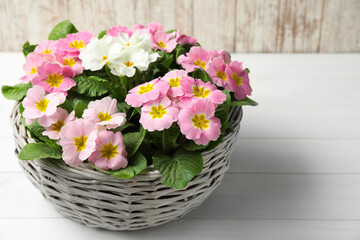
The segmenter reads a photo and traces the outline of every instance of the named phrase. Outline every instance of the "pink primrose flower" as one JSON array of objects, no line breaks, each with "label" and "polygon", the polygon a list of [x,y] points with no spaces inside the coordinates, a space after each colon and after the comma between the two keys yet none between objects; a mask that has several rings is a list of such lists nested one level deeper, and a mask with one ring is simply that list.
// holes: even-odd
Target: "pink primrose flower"
[{"label": "pink primrose flower", "polygon": [[74,57],[70,55],[64,55],[62,56],[58,55],[57,58],[58,63],[63,67],[68,66],[73,70],[75,77],[83,73],[84,67],[82,66],[82,62],[78,57]]},{"label": "pink primrose flower", "polygon": [[34,50],[35,53],[37,53],[45,55],[50,55],[55,56],[57,53],[56,43],[57,41],[52,40],[48,40],[40,43],[38,45]]},{"label": "pink primrose flower", "polygon": [[80,49],[84,48],[90,41],[93,37],[93,33],[89,32],[85,30],[85,31],[80,32],[76,33],[68,34],[66,38],[59,39],[56,44],[56,46],[57,50],[60,55],[68,55],[72,57],[78,57],[80,53]]},{"label": "pink primrose flower", "polygon": [[49,137],[51,139],[57,140],[60,139],[60,135],[62,127],[67,124],[67,123],[76,119],[75,116],[75,112],[73,111],[69,114],[66,110],[59,107],[58,107],[55,113],[49,117],[48,116],[48,120],[49,124],[46,124],[46,126],[43,125],[45,129],[45,130],[42,134]]},{"label": "pink primrose flower", "polygon": [[231,85],[227,75],[226,74],[225,70],[226,72],[227,65],[224,60],[224,59],[220,57],[217,57],[213,59],[213,60],[208,66],[207,72],[209,75],[212,81],[212,82],[221,87],[223,87],[228,90],[232,90],[232,85]]},{"label": "pink primrose flower", "polygon": [[121,132],[114,133],[110,131],[104,131],[100,132],[96,140],[96,146],[95,150],[91,155],[88,160],[96,166],[97,168],[105,170],[111,169],[112,170],[117,170],[121,168],[125,168],[128,163],[126,156],[127,154],[125,149],[125,145],[123,143],[123,137]]},{"label": "pink primrose flower", "polygon": [[118,25],[119,26],[114,26],[109,29],[106,33],[106,34],[111,36],[114,37],[118,37],[119,33],[125,33],[129,35],[130,36],[132,35],[132,31],[127,28],[126,26]]},{"label": "pink primrose flower", "polygon": [[210,56],[207,51],[200,47],[192,47],[189,52],[185,55],[180,55],[177,60],[177,63],[183,67],[187,72],[191,72],[195,70],[197,68],[201,68],[205,70],[206,70],[210,59]]},{"label": "pink primrose flower", "polygon": [[33,52],[29,54],[28,54],[26,58],[26,61],[23,67],[25,74],[26,75],[20,78],[23,83],[27,83],[33,80],[34,78],[38,76],[38,72],[37,68],[45,62],[57,63],[55,56],[53,55],[47,55]]},{"label": "pink primrose flower", "polygon": [[141,116],[139,121],[146,130],[150,131],[161,131],[171,127],[172,123],[176,121],[178,117],[179,109],[173,106],[170,99],[167,97],[163,97],[165,98],[155,100],[147,103],[142,106],[141,111]]},{"label": "pink primrose flower", "polygon": [[231,58],[229,52],[228,52],[224,50],[212,50],[214,51],[209,51],[210,59],[212,61],[215,59],[213,58],[221,57],[224,61],[227,65],[228,64],[231,62]]},{"label": "pink primrose flower", "polygon": [[180,84],[180,80],[184,77],[188,77],[187,72],[183,70],[173,70],[167,73],[165,73],[167,74],[160,79],[169,83],[169,89],[167,95],[173,98],[180,97],[184,95],[185,91],[181,86]]},{"label": "pink primrose flower", "polygon": [[146,29],[151,35],[155,35],[156,32],[161,31],[164,29],[164,26],[157,22],[152,22],[148,24],[144,29]]},{"label": "pink primrose flower", "polygon": [[178,44],[183,45],[187,44],[196,45],[198,40],[193,37],[189,35],[187,35],[183,34],[178,37],[177,42]]},{"label": "pink primrose flower", "polygon": [[151,38],[152,44],[152,48],[156,50],[158,50],[156,49],[162,50],[165,52],[170,52],[174,50],[177,44],[175,37],[174,39],[174,34],[167,34],[166,32],[162,31],[157,31]]},{"label": "pink primrose flower", "polygon": [[232,90],[234,91],[234,95],[236,99],[241,100],[245,99],[247,95],[248,96],[251,95],[252,89],[249,82],[249,79],[247,71],[242,67],[242,63],[238,62],[239,61],[234,61],[229,64],[229,65],[226,70],[226,74],[228,77],[232,86]]}]

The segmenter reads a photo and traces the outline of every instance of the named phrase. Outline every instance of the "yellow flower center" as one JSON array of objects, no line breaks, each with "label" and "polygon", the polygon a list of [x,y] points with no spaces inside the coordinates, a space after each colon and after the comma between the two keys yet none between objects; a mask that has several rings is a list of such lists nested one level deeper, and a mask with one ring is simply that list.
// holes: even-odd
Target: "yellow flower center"
[{"label": "yellow flower center", "polygon": [[35,104],[36,108],[40,111],[45,112],[47,108],[50,101],[48,99],[44,98],[42,99],[41,99],[37,102]]},{"label": "yellow flower center", "polygon": [[234,82],[235,82],[237,86],[239,86],[243,84],[242,79],[242,77],[238,76],[234,71],[232,74],[232,78]]},{"label": "yellow flower center", "polygon": [[175,88],[180,86],[180,84],[179,79],[180,81],[179,77],[174,78],[176,79],[173,78],[169,79],[169,83],[171,87],[175,87]]},{"label": "yellow flower center", "polygon": [[217,77],[223,80],[223,81],[227,81],[228,79],[225,72],[224,72],[220,70],[218,70],[216,74],[216,78]]},{"label": "yellow flower center", "polygon": [[76,61],[72,58],[68,58],[70,59],[64,59],[64,60],[63,64],[68,66],[73,67],[76,63]]},{"label": "yellow flower center", "polygon": [[149,92],[153,90],[154,89],[154,85],[149,83],[148,84],[144,86],[140,86],[137,92],[137,93],[141,95],[142,94],[148,93]]},{"label": "yellow flower center", "polygon": [[[102,61],[104,61],[108,59],[108,57],[107,56],[103,56]],[[110,62],[108,61],[104,64],[108,64]]]},{"label": "yellow flower center", "polygon": [[73,48],[80,49],[84,47],[85,47],[85,45],[83,41],[82,40],[78,41],[79,40],[74,40],[73,42],[69,43],[69,44],[68,46]]},{"label": "yellow flower center", "polygon": [[206,68],[206,62],[203,62],[198,59],[197,60],[193,62],[193,64],[202,68],[205,70]]},{"label": "yellow flower center", "polygon": [[160,41],[156,44],[161,48],[166,48],[167,45],[162,41]]},{"label": "yellow flower center", "polygon": [[128,62],[124,62],[124,64],[128,67],[130,67],[134,65],[134,62],[126,61]]},{"label": "yellow flower center", "polygon": [[53,125],[52,123],[51,130],[58,132],[60,132],[62,127],[63,127],[65,123],[63,121],[59,120],[55,123]]},{"label": "yellow flower center", "polygon": [[166,108],[162,108],[164,107],[162,105],[158,105],[156,108],[156,106],[152,106],[151,108],[151,112],[149,112],[149,115],[153,116],[152,117],[152,119],[159,118],[159,119],[163,117],[166,113],[167,114]]},{"label": "yellow flower center", "polygon": [[102,146],[102,150],[100,150],[101,157],[107,159],[107,161],[108,161],[113,158],[115,158],[116,155],[119,154],[118,149],[117,151],[118,146],[117,145],[113,145],[110,141],[109,143],[105,145],[104,143]]},{"label": "yellow flower center", "polygon": [[193,86],[192,91],[193,91],[193,95],[194,97],[205,98],[209,96],[210,94],[210,90],[208,89],[204,89],[204,87],[200,87],[198,88],[197,86]]},{"label": "yellow flower center", "polygon": [[77,150],[77,152],[79,152],[86,149],[86,145],[88,138],[88,136],[81,135],[80,137],[74,137],[74,145],[76,146]]},{"label": "yellow flower center", "polygon": [[125,46],[130,46],[130,43],[126,43]]},{"label": "yellow flower center", "polygon": [[209,128],[209,127],[208,123],[211,122],[207,119],[206,118],[204,114],[200,114],[200,115],[195,114],[193,118],[191,118],[191,119],[193,123],[194,127],[199,128],[201,130]]},{"label": "yellow flower center", "polygon": [[99,112],[98,117],[100,121],[109,121],[113,118],[112,117],[111,114],[110,116],[108,112],[102,113],[103,112]]},{"label": "yellow flower center", "polygon": [[40,53],[44,54],[51,54],[51,49],[45,49],[45,50]]},{"label": "yellow flower center", "polygon": [[61,84],[63,81],[63,77],[64,79],[63,75],[58,75],[57,73],[53,73],[48,75],[48,80],[47,78],[46,83],[48,83],[50,87],[53,87],[58,88]]},{"label": "yellow flower center", "polygon": [[29,73],[31,74],[35,74],[37,71],[37,67],[36,66],[32,68],[31,68]]}]

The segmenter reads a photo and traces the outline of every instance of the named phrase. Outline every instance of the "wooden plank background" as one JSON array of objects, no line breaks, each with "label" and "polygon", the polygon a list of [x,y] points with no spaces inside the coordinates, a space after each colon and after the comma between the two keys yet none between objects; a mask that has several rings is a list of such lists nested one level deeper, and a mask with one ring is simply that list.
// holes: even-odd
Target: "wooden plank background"
[{"label": "wooden plank background", "polygon": [[0,0],[0,51],[20,51],[22,44],[27,40],[34,44],[46,38],[49,32],[55,24],[65,19],[71,19],[79,30],[87,29],[97,33],[108,27],[119,24],[131,27],[136,23],[146,24],[152,21],[157,21],[165,25],[166,29],[179,28],[186,34],[194,35],[206,49],[217,49],[224,48],[232,52],[313,53],[324,52],[360,52],[360,0],[176,0],[45,0]]}]

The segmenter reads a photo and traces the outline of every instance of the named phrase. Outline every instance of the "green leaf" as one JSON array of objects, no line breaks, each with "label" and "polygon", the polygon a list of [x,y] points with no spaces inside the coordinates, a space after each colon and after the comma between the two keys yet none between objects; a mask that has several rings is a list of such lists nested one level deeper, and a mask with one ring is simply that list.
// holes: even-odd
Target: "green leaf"
[{"label": "green leaf", "polygon": [[93,164],[93,167],[102,172],[109,174],[109,175],[119,179],[128,179],[136,175],[146,168],[147,166],[147,160],[141,153],[137,152],[129,159],[128,166],[124,168],[117,170],[103,170],[96,168]]},{"label": "green leaf", "polygon": [[218,105],[215,111],[215,117],[219,118],[221,122],[222,126],[221,127],[221,132],[224,133],[225,133],[226,129],[226,124],[228,121],[228,114],[230,109],[231,101],[231,96],[227,90],[223,90],[223,92],[226,96],[226,99],[222,104]]},{"label": "green leaf", "polygon": [[141,144],[145,136],[146,131],[141,127],[139,132],[135,132],[127,133],[123,135],[123,142],[126,148],[127,156],[130,157],[135,153]]},{"label": "green leaf", "polygon": [[173,55],[170,53],[165,53],[163,59],[160,61],[165,67],[169,68],[173,60]]},{"label": "green leaf", "polygon": [[232,100],[231,102],[231,106],[242,106],[246,105],[253,106],[257,106],[258,104],[257,102],[247,97],[243,100]]},{"label": "green leaf", "polygon": [[26,145],[25,145],[23,149],[20,152],[18,156],[20,160],[32,160],[44,158],[52,158],[59,159],[63,158],[61,152],[56,150],[45,143],[30,143]]},{"label": "green leaf", "polygon": [[69,21],[71,20],[66,20],[57,24],[50,33],[48,39],[51,40],[57,40],[62,38],[66,38],[67,35],[71,33],[75,33],[79,31],[75,28],[75,26]]},{"label": "green leaf", "polygon": [[209,146],[207,145],[199,145],[194,142],[195,141],[189,140],[191,141],[187,141],[180,146],[186,150],[191,151],[197,151],[206,149]]},{"label": "green leaf", "polygon": [[21,102],[19,105],[19,113],[22,114],[24,110],[23,104]]},{"label": "green leaf", "polygon": [[22,50],[25,57],[30,53],[33,52],[37,45],[31,45],[28,41],[26,42],[25,42],[23,46],[23,50]]},{"label": "green leaf", "polygon": [[89,79],[86,75],[82,74],[74,78],[75,83],[76,81],[77,87],[77,91],[79,94],[83,94],[88,97],[99,97],[107,93],[108,93],[107,80],[103,79],[93,76]]},{"label": "green leaf", "polygon": [[186,54],[186,51],[184,47],[180,45],[176,48],[175,60],[176,59],[177,60],[180,55]]},{"label": "green leaf", "polygon": [[131,107],[130,105],[129,105],[125,102],[117,102],[117,108],[119,112],[122,112],[127,113],[128,111]]},{"label": "green leaf", "polygon": [[100,39],[104,36],[106,35],[107,30],[104,30],[100,32],[98,36],[98,39]]},{"label": "green leaf", "polygon": [[85,109],[87,109],[88,105],[84,102],[82,100],[78,100],[75,104],[74,106],[75,116],[79,118],[81,118]]},{"label": "green leaf", "polygon": [[73,111],[73,107],[69,100],[67,99],[65,99],[64,103],[60,105],[59,106],[59,107],[64,109],[69,113],[71,113]]},{"label": "green leaf", "polygon": [[204,70],[200,68],[196,68],[192,74],[192,77],[196,79],[200,79],[204,82],[208,82],[212,80],[210,78],[209,76]]},{"label": "green leaf", "polygon": [[247,68],[244,69],[246,70],[249,75],[250,71],[248,68]]},{"label": "green leaf", "polygon": [[164,129],[162,132],[162,148],[165,153],[170,153],[174,152],[177,146],[176,142],[178,137],[180,133],[180,128],[175,126],[173,126],[168,129]]},{"label": "green leaf", "polygon": [[198,152],[193,152],[182,150],[178,150],[172,157],[161,152],[158,153],[153,156],[153,164],[155,168],[162,174],[164,178],[162,183],[167,186],[176,189],[181,189],[187,186],[187,185],[196,175],[201,173],[203,166],[203,160],[201,154]]},{"label": "green leaf", "polygon": [[14,86],[2,86],[2,93],[4,97],[10,100],[14,100],[19,101],[23,99],[26,95],[28,90],[32,86],[31,83],[25,84],[21,83]]}]

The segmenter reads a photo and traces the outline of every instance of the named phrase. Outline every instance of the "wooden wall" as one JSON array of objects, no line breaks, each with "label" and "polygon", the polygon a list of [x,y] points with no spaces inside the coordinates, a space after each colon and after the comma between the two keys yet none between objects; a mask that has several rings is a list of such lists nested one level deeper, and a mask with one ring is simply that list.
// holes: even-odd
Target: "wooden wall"
[{"label": "wooden wall", "polygon": [[87,29],[96,33],[110,26],[121,24],[131,27],[136,23],[146,24],[152,21],[157,21],[165,25],[167,29],[180,28],[185,33],[193,35],[208,49],[216,49],[225,48],[232,52],[276,52],[280,53],[303,52],[360,52],[360,0],[0,0],[0,51],[19,51],[23,43],[28,40],[32,43],[36,43],[46,38],[51,29],[56,23],[65,19],[69,19],[76,25],[79,30]]}]

